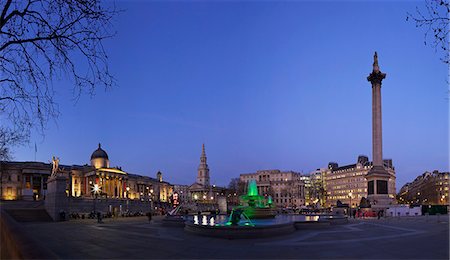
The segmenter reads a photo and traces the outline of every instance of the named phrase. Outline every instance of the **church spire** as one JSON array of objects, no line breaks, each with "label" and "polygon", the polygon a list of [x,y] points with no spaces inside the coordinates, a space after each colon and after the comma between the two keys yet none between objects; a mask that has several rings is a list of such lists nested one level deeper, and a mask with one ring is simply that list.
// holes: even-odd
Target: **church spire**
[{"label": "church spire", "polygon": [[203,143],[202,146],[202,152],[201,157],[206,157],[205,149],[205,145]]},{"label": "church spire", "polygon": [[205,146],[206,145],[202,144],[202,151],[200,159],[200,164],[198,168],[198,170],[197,183],[201,184],[204,186],[208,186],[210,185],[209,170],[207,163],[207,159],[205,150]]}]

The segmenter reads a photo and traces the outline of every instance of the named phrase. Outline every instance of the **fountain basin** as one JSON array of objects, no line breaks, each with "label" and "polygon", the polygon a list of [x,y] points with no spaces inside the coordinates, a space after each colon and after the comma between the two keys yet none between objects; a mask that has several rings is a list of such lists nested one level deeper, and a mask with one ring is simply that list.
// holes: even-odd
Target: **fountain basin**
[{"label": "fountain basin", "polygon": [[243,212],[248,216],[252,216],[252,219],[260,219],[273,218],[276,216],[276,212],[271,208],[260,208],[244,207]]},{"label": "fountain basin", "polygon": [[242,220],[236,225],[232,225],[230,224],[226,215],[223,215],[214,217],[202,216],[194,216],[194,219],[186,221],[184,230],[189,233],[205,236],[221,238],[234,239],[269,237],[290,234],[296,230],[309,229],[319,229],[329,227],[332,221],[341,220],[341,218],[334,216],[318,216],[290,215],[278,215],[271,219],[254,219],[249,222]]},{"label": "fountain basin", "polygon": [[252,238],[269,237],[289,234],[295,231],[294,223],[286,223],[269,225],[251,226],[235,226],[217,225],[213,226],[207,225],[198,225],[191,222],[186,222],[184,231],[198,235],[213,237],[233,239]]},{"label": "fountain basin", "polygon": [[179,215],[168,215],[163,218],[162,223],[164,226],[179,227],[184,227],[185,225],[185,219],[183,216]]}]

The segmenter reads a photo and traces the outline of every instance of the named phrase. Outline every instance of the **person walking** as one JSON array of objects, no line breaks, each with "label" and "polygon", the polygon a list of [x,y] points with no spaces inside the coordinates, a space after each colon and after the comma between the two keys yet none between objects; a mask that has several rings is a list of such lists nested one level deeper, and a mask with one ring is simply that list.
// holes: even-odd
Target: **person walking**
[{"label": "person walking", "polygon": [[150,212],[149,213],[148,211],[147,216],[150,223],[152,219],[152,213]]}]

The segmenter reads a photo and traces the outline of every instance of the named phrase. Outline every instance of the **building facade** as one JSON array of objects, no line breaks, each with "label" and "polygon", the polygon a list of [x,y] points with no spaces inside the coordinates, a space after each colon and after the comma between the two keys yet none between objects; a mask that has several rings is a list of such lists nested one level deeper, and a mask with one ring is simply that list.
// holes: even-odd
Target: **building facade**
[{"label": "building facade", "polygon": [[299,208],[305,205],[305,183],[301,179],[301,174],[293,171],[287,171],[283,172],[279,170],[261,170],[254,173],[240,174],[240,181],[245,183],[245,188],[250,180],[255,180],[258,188],[258,194],[266,197],[271,196],[274,205],[280,208],[292,207],[293,208]]},{"label": "building facade", "polygon": [[[339,200],[342,203],[350,205],[353,207],[357,207],[362,198],[368,198],[368,183],[366,179],[366,175],[372,168],[372,162],[369,161],[367,156],[360,155],[355,164],[340,166],[334,162],[330,162],[327,169],[324,174],[324,188],[326,192],[326,200],[325,207],[337,206]],[[388,191],[395,191],[395,170],[392,164],[392,160],[384,160],[384,166],[390,177],[388,181]],[[395,192],[388,193],[388,197],[395,201]],[[371,201],[371,205],[376,205],[377,201]]]},{"label": "building facade", "polygon": [[2,200],[18,200],[23,199],[34,200],[40,200],[46,196],[47,188],[47,180],[50,176],[51,172],[51,165],[49,164],[38,162],[8,162],[2,161],[0,164],[0,194]]},{"label": "building facade", "polygon": [[[320,208],[325,207],[326,198],[326,194],[324,182],[324,178],[327,168],[320,168],[311,172],[305,176],[305,205],[314,208]],[[308,186],[306,182],[306,181],[308,181]]]},{"label": "building facade", "polygon": [[449,205],[449,172],[440,172],[436,170],[432,172],[426,172],[416,178],[413,182],[405,184],[400,190],[398,197],[399,202],[401,203],[417,205]]},{"label": "building facade", "polygon": [[189,185],[174,184],[174,194],[177,194],[178,198],[178,199],[181,203],[186,202],[190,200],[189,189]]},{"label": "building facade", "polygon": [[[90,165],[58,165],[58,171],[67,177],[67,186],[66,191],[68,196],[76,198],[92,198],[94,194],[94,187],[98,188],[97,196],[106,199],[146,200],[158,202],[168,202],[173,191],[173,185],[162,180],[162,173],[158,172],[156,178],[128,173],[124,171],[119,167],[110,167],[108,154],[103,150],[99,144],[98,148],[91,155]],[[52,170],[52,165],[47,163],[37,162],[0,162],[0,188],[1,200],[40,200],[45,198],[47,187],[47,180],[51,174]]]}]

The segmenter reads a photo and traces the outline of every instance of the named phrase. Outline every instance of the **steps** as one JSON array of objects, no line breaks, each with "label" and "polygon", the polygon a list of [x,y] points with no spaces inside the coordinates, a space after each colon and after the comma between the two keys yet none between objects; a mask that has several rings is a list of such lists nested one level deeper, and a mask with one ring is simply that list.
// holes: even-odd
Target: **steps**
[{"label": "steps", "polygon": [[5,210],[12,218],[18,222],[51,222],[53,221],[46,211],[45,209],[37,208],[31,208],[27,209],[7,209]]}]

